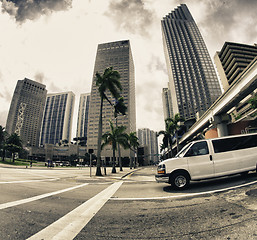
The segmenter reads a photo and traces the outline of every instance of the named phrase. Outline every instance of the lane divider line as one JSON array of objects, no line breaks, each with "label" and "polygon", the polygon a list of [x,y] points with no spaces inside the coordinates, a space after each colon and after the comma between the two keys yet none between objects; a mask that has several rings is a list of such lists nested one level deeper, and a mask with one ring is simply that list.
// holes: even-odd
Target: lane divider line
[{"label": "lane divider line", "polygon": [[49,240],[73,240],[76,236],[87,224],[104,205],[120,187],[124,182],[120,181],[114,183],[90,199],[73,210],[58,220],[26,240],[36,240],[40,239]]},{"label": "lane divider line", "polygon": [[154,197],[136,198],[117,198],[119,197],[112,198],[109,200],[122,201],[127,201],[144,200],[156,200],[181,198],[187,197],[198,196],[208,194],[216,193],[218,192],[222,192],[238,188],[251,185],[257,183],[257,181],[252,181],[254,182],[251,182],[243,184],[236,186],[220,189],[203,192],[197,193],[191,193],[183,194],[172,196]]},{"label": "lane divider line", "polygon": [[83,184],[68,188],[60,190],[53,192],[40,195],[24,199],[11,202],[7,202],[7,203],[0,204],[0,210],[3,209],[4,209],[27,203],[41,199],[55,195],[69,191],[88,185],[88,183],[84,183],[86,184]]},{"label": "lane divider line", "polygon": [[36,182],[52,181],[58,180],[61,178],[54,178],[52,179],[47,179],[33,180],[28,180],[14,181],[0,182],[0,184],[5,184],[20,183],[26,183],[33,182],[31,183]]}]

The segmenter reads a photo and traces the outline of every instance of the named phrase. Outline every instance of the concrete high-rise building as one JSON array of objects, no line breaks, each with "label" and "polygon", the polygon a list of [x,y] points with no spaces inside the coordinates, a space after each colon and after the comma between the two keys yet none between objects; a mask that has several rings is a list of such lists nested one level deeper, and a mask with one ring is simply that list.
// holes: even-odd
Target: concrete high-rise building
[{"label": "concrete high-rise building", "polygon": [[[96,72],[103,74],[104,70],[109,67],[113,67],[113,69],[119,72],[121,77],[120,80],[123,89],[121,94],[124,98],[124,102],[128,109],[126,116],[118,116],[118,125],[123,125],[127,127],[127,132],[136,132],[136,122],[135,99],[135,87],[134,66],[130,44],[129,40],[124,41],[120,41],[100,44],[98,46],[95,63],[91,92],[89,112],[88,137],[88,148],[97,151],[98,125],[99,116],[100,110],[100,96],[96,84],[96,80],[95,76]],[[114,110],[112,106],[106,101],[104,101],[103,110],[103,133],[104,133],[110,130],[109,120],[111,119],[115,125],[114,114]],[[111,147],[105,147],[102,152],[102,156],[107,157],[112,157],[112,152]],[[121,157],[130,157],[130,151],[126,149],[126,151],[121,148]],[[110,96],[109,91],[106,95]],[[111,101],[115,103],[113,98]]]},{"label": "concrete high-rise building", "polygon": [[40,138],[40,145],[51,144],[56,144],[63,140],[71,141],[71,136],[72,124],[73,114],[74,108],[75,96],[73,92],[65,92],[63,93],[47,94],[47,98],[43,117],[41,133]]},{"label": "concrete high-rise building", "polygon": [[140,147],[146,147],[147,150],[148,148],[148,156],[145,156],[149,161],[148,165],[149,164],[150,164],[158,162],[158,146],[157,133],[147,128],[142,128],[144,129],[138,129],[137,134]]},{"label": "concrete high-rise building", "polygon": [[40,127],[41,129],[42,117],[47,93],[46,86],[42,84],[26,78],[23,80],[18,80],[13,96],[8,115],[6,126],[6,130],[9,134],[16,133],[21,137],[24,146],[39,146]]},{"label": "concrete high-rise building", "polygon": [[77,130],[76,137],[79,138],[83,137],[87,137],[88,127],[88,117],[89,109],[90,97],[90,93],[83,93],[85,94],[81,94],[80,97],[79,107],[77,125]]},{"label": "concrete high-rise building", "polygon": [[178,113],[186,119],[194,118],[198,112],[200,115],[209,108],[212,104],[221,94],[221,90],[219,82],[212,62],[200,32],[190,12],[185,4],[182,4],[162,19],[161,23],[162,29],[164,50],[168,71],[173,110],[173,114]]},{"label": "concrete high-rise building", "polygon": [[[257,56],[257,44],[252,45],[242,44],[241,43],[225,42],[221,50],[215,54],[214,60],[217,67],[218,73],[219,74],[224,91],[228,90],[230,86],[240,78],[244,71],[248,66]],[[245,98],[239,102],[231,112],[231,118],[232,122],[240,121],[243,119],[246,121],[253,118],[250,116],[253,110],[248,102],[249,99],[257,94],[256,89],[252,89],[252,92]]]},{"label": "concrete high-rise building", "polygon": [[172,106],[172,101],[170,92],[169,88],[163,88],[162,95],[163,110],[164,116],[164,120],[168,118],[172,118],[173,117]]},{"label": "concrete high-rise building", "polygon": [[222,85],[225,91],[226,91],[233,82],[240,77],[242,72],[257,55],[257,45],[249,45],[237,43],[229,42],[225,42],[225,43],[220,51],[215,54],[214,61],[217,67],[218,72],[221,80]]}]

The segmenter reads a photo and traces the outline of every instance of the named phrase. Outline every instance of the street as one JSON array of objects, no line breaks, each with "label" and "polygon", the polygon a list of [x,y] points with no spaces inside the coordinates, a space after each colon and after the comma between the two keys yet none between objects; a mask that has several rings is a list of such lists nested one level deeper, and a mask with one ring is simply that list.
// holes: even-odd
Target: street
[{"label": "street", "polygon": [[117,169],[117,174],[111,174],[111,169],[107,169],[107,176],[99,177],[94,176],[95,167],[92,171],[92,177],[89,176],[89,168],[56,168],[52,169],[42,168],[8,168],[0,165],[0,184],[1,188],[0,207],[0,239],[91,239],[237,239],[257,239],[257,177],[255,173],[250,173],[247,177],[235,176],[212,180],[192,183],[189,189],[182,191],[175,191],[167,184],[155,182],[154,176],[157,167],[147,167],[135,169],[124,168],[123,173]]}]

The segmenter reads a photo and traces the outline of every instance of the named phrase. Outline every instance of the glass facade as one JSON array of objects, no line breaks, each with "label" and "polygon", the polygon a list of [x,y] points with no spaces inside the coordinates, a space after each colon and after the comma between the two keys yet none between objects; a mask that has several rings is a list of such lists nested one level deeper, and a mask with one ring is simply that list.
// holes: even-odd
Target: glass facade
[{"label": "glass facade", "polygon": [[161,22],[164,48],[170,83],[170,88],[172,101],[173,113],[174,114],[178,113],[186,119],[194,118],[197,113],[202,113],[208,109],[212,104],[221,94],[221,90],[215,70],[205,44],[199,30],[186,5],[183,4],[163,18]]},{"label": "glass facade", "polygon": [[47,97],[44,114],[42,123],[42,127],[40,139],[40,145],[49,144],[54,144],[58,143],[62,140],[68,140],[70,143],[71,137],[71,128],[72,120],[74,105],[74,95],[71,91],[66,93],[52,94],[48,94]]},{"label": "glass facade", "polygon": [[88,123],[89,104],[90,102],[90,93],[84,93],[86,94],[81,94],[80,97],[79,110],[78,114],[77,127],[77,132],[76,137],[87,137]]}]

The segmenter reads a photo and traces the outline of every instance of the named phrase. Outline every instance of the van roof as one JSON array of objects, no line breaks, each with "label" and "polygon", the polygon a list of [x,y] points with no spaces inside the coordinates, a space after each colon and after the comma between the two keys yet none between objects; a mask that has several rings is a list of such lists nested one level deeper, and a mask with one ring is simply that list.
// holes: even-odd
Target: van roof
[{"label": "van roof", "polygon": [[[257,133],[248,133],[246,134],[232,135],[220,137],[207,139],[202,139],[205,140],[214,140],[221,139],[230,138],[239,137],[246,136],[257,135]],[[199,141],[201,141],[200,139]]]}]

